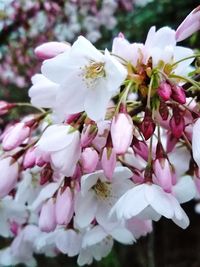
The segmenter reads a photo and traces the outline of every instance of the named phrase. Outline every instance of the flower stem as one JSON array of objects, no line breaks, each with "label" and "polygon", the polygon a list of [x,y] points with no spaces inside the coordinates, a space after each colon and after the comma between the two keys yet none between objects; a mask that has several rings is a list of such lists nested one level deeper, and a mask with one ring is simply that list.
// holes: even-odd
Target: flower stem
[{"label": "flower stem", "polygon": [[38,110],[43,113],[45,113],[47,112],[43,109],[32,105],[32,104],[24,102],[25,103],[15,103],[17,107],[21,107],[26,106],[32,108],[34,108]]},{"label": "flower stem", "polygon": [[193,58],[200,57],[200,54],[195,54],[191,56],[189,56],[187,57],[177,61],[171,65],[173,67],[178,64],[186,60]]}]

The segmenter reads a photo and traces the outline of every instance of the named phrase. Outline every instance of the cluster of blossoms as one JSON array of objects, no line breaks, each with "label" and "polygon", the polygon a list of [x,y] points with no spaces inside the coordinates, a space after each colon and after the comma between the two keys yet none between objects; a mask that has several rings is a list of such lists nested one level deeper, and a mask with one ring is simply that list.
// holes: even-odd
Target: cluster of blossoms
[{"label": "cluster of blossoms", "polygon": [[26,0],[11,0],[5,2],[4,8],[0,6],[0,11],[2,14],[2,18],[0,22],[0,41],[1,45],[0,50],[0,59],[2,56],[2,63],[0,67],[0,79],[2,84],[6,85],[13,84],[19,87],[24,88],[30,84],[30,77],[39,70],[40,63],[35,60],[33,52],[33,48],[48,40],[69,41],[73,41],[77,35],[82,34],[91,41],[95,42],[101,38],[101,28],[105,26],[108,30],[112,30],[117,24],[115,13],[119,10],[129,11],[133,9],[134,4],[139,5],[144,5],[149,1],[145,0],[104,0],[100,1],[94,0],[72,0],[68,1],[64,0],[55,1],[47,0],[38,1]]},{"label": "cluster of blossoms", "polygon": [[[7,266],[23,263],[31,267],[36,264],[33,254],[44,254],[53,257],[62,252],[70,257],[78,255],[78,265],[89,264],[106,256],[112,248],[114,240],[124,244],[132,244],[140,237],[152,232],[152,221],[158,221],[162,216],[171,220],[184,230],[189,224],[189,219],[180,204],[199,196],[200,192],[200,143],[199,139],[200,125],[200,113],[197,96],[200,89],[198,78],[198,66],[192,68],[191,64],[198,55],[188,48],[177,46],[176,43],[186,38],[200,28],[199,21],[200,12],[197,7],[175,31],[165,26],[157,31],[154,26],[150,29],[145,44],[129,43],[121,34],[113,40],[112,51],[99,51],[82,35],[71,45],[64,43],[50,42],[38,47],[35,51],[37,57],[43,60],[40,74],[36,74],[32,79],[33,84],[29,91],[32,106],[39,112],[25,117],[21,121],[7,125],[1,135],[2,151],[0,162],[0,235],[6,238],[14,238],[10,245],[0,251],[0,266]],[[0,101],[0,114],[3,115],[22,104]]]}]

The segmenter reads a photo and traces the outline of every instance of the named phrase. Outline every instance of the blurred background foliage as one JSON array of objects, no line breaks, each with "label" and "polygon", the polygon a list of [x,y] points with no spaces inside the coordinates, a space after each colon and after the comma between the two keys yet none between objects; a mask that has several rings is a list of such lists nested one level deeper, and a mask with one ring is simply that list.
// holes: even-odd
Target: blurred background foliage
[{"label": "blurred background foliage", "polygon": [[[112,6],[113,0],[107,1],[109,5],[103,8],[104,15],[110,9],[106,16],[98,17],[99,13],[86,3],[87,7],[85,11],[81,8],[76,8],[76,23],[68,18],[69,14],[74,12],[73,6],[76,1],[72,1],[71,10],[63,10],[68,7],[69,1],[58,0],[58,1],[29,1],[33,4],[25,7],[22,1],[14,1],[15,5],[12,9],[9,6],[11,1],[1,10],[0,15],[1,22],[0,27],[0,99],[16,102],[28,101],[28,89],[31,85],[31,76],[39,70],[41,63],[37,61],[34,55],[34,48],[38,45],[46,41],[51,41],[55,40],[73,42],[80,33],[89,37],[99,49],[111,48],[113,37],[117,36],[121,31],[130,42],[144,42],[149,29],[153,24],[158,28],[166,25],[176,29],[188,13],[199,4],[199,0],[182,1],[184,0],[158,0],[150,1],[145,5],[135,5],[132,1],[128,1],[130,6],[126,6],[127,1],[115,1],[117,5]],[[123,267],[127,266],[142,267],[200,267],[199,251],[200,243],[200,234],[198,234],[199,218],[193,211],[193,205],[189,204],[186,208],[191,218],[191,226],[186,232],[179,229],[171,223],[161,220],[156,226],[154,236],[149,236],[145,238],[141,238],[134,246],[129,247],[121,246],[117,244],[111,254],[105,259],[99,263],[95,262],[92,267]],[[72,267],[76,267],[76,260],[67,258],[62,255],[57,258],[49,259],[42,256],[38,257],[39,266],[58,267],[65,266]],[[181,44],[194,48],[199,48],[200,33],[196,33],[190,38]],[[97,7],[101,9],[102,5],[101,1],[97,1]],[[3,246],[7,241],[0,240],[0,246]],[[15,113],[10,116],[17,118],[19,114]],[[97,22],[101,17],[102,22],[98,24]],[[44,2],[50,4],[45,6]],[[57,32],[52,30],[57,28]],[[17,12],[13,16],[13,12]]]}]

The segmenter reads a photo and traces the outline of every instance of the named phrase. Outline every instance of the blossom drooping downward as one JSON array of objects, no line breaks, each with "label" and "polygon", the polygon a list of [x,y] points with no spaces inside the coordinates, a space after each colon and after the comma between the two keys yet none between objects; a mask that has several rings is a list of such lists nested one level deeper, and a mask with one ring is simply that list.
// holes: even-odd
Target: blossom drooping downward
[{"label": "blossom drooping downward", "polygon": [[[198,28],[198,11],[196,9],[176,32],[168,27],[164,27],[156,31],[155,27],[151,27],[145,43],[131,43],[121,34],[113,40],[112,52],[98,50],[82,35],[72,45],[56,42],[45,43],[35,50],[36,55],[43,61],[40,74],[32,76],[33,84],[29,91],[31,106],[35,113],[24,117],[18,122],[12,122],[5,126],[1,134],[0,181],[0,235],[12,239],[9,247],[0,250],[0,266],[9,266],[21,263],[31,266],[36,266],[35,254],[44,254],[55,258],[60,252],[70,257],[77,256],[77,261],[80,266],[92,263],[93,259],[100,260],[109,254],[115,241],[129,245],[152,231],[152,221],[157,221],[163,216],[184,229],[189,226],[189,219],[180,204],[200,197],[200,145],[199,141],[200,123],[200,110],[197,96],[200,85],[198,78],[199,69],[190,65],[197,56],[191,49],[176,45],[178,41]],[[0,102],[0,116],[8,114],[11,110],[29,104]]]}]

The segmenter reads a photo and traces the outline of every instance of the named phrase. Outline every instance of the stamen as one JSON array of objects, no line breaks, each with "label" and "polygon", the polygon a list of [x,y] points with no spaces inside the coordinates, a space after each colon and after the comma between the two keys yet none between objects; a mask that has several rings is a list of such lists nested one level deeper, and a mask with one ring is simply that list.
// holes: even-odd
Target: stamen
[{"label": "stamen", "polygon": [[96,184],[93,187],[94,190],[98,198],[99,197],[101,199],[105,199],[110,197],[111,193],[110,183],[106,182],[103,182],[99,179],[98,179]]}]

